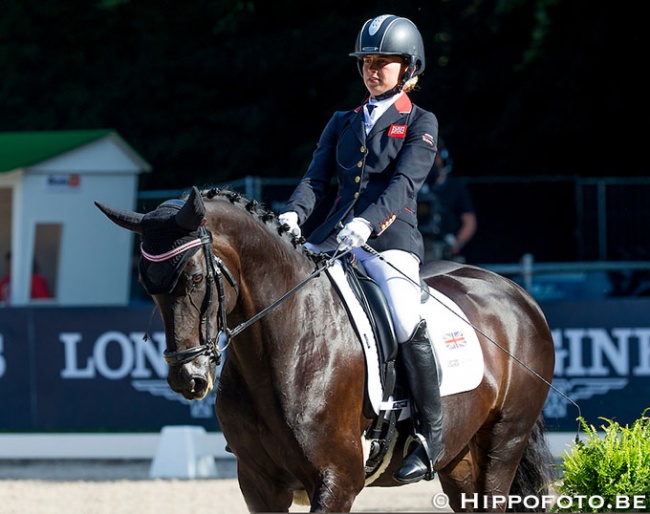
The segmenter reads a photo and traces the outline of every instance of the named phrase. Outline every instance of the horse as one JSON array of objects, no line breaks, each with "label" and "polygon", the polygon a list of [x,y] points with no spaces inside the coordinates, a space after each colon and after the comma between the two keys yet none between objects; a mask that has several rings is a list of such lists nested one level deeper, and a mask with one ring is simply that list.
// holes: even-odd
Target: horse
[{"label": "horse", "polygon": [[[167,201],[146,214],[95,204],[113,223],[140,235],[142,256],[139,263],[140,280],[160,311],[166,336],[165,358],[169,365],[167,380],[170,388],[189,400],[204,398],[218,383],[215,409],[228,449],[236,457],[238,483],[250,512],[288,512],[293,503],[305,498],[313,512],[348,512],[363,487],[401,486],[392,476],[400,464],[411,426],[410,418],[397,421],[394,443],[379,471],[369,480],[365,468],[364,435],[375,419],[367,407],[367,371],[363,349],[340,294],[324,270],[329,256],[314,255],[263,205],[232,190],[212,188],[201,191],[193,186],[188,196]],[[422,265],[422,281],[457,304],[476,331],[486,367],[476,388],[442,398],[444,455],[435,470],[451,507],[456,511],[503,511],[508,506],[498,499],[509,494],[544,495],[552,481],[552,457],[546,442],[542,411],[552,379],[555,355],[553,341],[545,316],[533,298],[514,281],[477,266],[434,260]],[[223,354],[225,358],[218,381],[215,369]]]}]

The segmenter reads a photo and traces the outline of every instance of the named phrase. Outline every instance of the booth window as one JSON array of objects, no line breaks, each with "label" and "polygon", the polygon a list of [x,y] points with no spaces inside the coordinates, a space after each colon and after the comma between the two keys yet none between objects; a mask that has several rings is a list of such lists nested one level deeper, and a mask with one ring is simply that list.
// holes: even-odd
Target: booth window
[{"label": "booth window", "polygon": [[47,284],[51,297],[55,299],[58,282],[58,272],[62,233],[62,224],[58,223],[38,223],[35,228],[34,261],[34,274],[38,273],[42,276]]}]

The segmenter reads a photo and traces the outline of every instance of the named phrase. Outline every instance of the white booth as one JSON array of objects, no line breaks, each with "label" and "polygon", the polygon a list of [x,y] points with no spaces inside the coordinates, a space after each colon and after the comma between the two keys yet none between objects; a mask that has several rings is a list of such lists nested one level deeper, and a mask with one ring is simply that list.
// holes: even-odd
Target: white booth
[{"label": "white booth", "polygon": [[[138,174],[150,171],[150,165],[114,131],[98,130],[19,132],[0,132],[0,254],[3,261],[0,276],[10,271],[10,292],[7,304],[14,306],[40,305],[73,306],[114,306],[129,304],[134,234],[111,223],[93,203],[99,201],[118,208],[136,210]],[[52,296],[48,299],[31,299],[32,274],[36,268],[47,280]],[[11,251],[10,270],[3,269],[7,253]]]}]

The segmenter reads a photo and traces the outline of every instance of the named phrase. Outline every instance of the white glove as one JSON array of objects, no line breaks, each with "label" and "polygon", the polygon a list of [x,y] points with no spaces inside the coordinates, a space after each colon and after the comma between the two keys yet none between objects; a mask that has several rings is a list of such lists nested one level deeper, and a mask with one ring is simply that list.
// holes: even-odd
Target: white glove
[{"label": "white glove", "polygon": [[290,228],[288,231],[296,237],[301,237],[301,230],[298,223],[298,214],[294,211],[289,211],[279,215],[278,219],[281,225],[286,225]]},{"label": "white glove", "polygon": [[337,234],[338,250],[341,251],[345,251],[362,246],[367,241],[371,234],[372,230],[371,224],[366,220],[362,218],[353,218],[353,220],[346,224],[344,228]]}]

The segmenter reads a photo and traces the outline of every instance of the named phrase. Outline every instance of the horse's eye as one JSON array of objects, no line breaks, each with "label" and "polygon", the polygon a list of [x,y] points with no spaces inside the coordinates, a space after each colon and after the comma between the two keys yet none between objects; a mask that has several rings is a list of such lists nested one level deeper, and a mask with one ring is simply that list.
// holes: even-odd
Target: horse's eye
[{"label": "horse's eye", "polygon": [[193,284],[198,284],[202,282],[203,280],[203,274],[197,273],[192,276],[192,280]]}]

